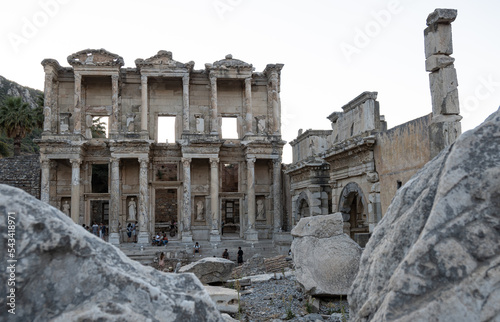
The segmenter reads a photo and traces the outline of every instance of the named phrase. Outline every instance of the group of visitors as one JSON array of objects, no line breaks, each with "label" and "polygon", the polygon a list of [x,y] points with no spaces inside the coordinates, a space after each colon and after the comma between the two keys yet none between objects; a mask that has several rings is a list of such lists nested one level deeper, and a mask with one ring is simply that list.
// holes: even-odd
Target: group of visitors
[{"label": "group of visitors", "polygon": [[107,226],[102,223],[96,224],[98,223],[94,221],[91,227],[84,224],[82,224],[82,226],[86,231],[90,232],[96,236],[100,237],[101,239],[105,240],[105,236],[107,235]]},{"label": "group of visitors", "polygon": [[164,232],[160,233],[162,234],[158,233],[156,235],[152,241],[152,245],[161,246],[166,246],[168,242],[168,238],[166,233]]},{"label": "group of visitors", "polygon": [[138,222],[136,220],[135,223],[128,223],[127,227],[127,231],[128,241],[129,243],[131,238],[132,238],[132,242],[137,243],[137,233],[136,235],[137,226]]},{"label": "group of visitors", "polygon": [[[241,248],[242,247],[238,247],[237,257],[237,261],[238,265],[242,265],[243,263],[243,252]],[[228,249],[225,249],[223,253],[222,252],[222,257],[229,260],[229,254]]]}]

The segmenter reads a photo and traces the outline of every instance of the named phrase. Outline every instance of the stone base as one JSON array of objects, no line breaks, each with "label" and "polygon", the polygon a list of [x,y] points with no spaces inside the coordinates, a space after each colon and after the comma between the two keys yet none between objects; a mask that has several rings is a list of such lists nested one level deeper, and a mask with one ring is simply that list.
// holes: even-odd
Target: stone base
[{"label": "stone base", "polygon": [[110,233],[109,236],[109,240],[108,240],[110,244],[115,245],[119,245],[120,243],[120,237],[118,233]]},{"label": "stone base", "polygon": [[150,238],[149,233],[145,232],[139,232],[138,238],[137,240],[138,244],[150,244],[151,242]]},{"label": "stone base", "polygon": [[182,237],[181,242],[184,243],[191,243],[193,242],[192,233],[190,232],[182,232]]},{"label": "stone base", "polygon": [[258,232],[255,230],[250,230],[246,232],[245,233],[245,240],[250,241],[258,241]]},{"label": "stone base", "polygon": [[219,242],[221,241],[221,237],[218,230],[217,230],[210,232],[210,242]]}]

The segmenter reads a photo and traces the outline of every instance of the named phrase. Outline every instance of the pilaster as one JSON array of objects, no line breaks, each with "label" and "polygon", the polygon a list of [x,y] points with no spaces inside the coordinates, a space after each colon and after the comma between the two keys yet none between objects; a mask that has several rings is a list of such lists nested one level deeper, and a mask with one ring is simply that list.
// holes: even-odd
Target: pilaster
[{"label": "pilaster", "polygon": [[183,174],[183,197],[182,220],[182,242],[192,242],[191,221],[191,179],[190,170],[191,158],[182,158]]},{"label": "pilaster", "polygon": [[214,242],[215,241],[220,241],[221,239],[219,231],[219,170],[219,158],[211,158],[210,161],[211,174],[210,185],[211,209],[211,214],[212,224],[210,236],[210,241]]},{"label": "pilaster", "polygon": [[140,167],[139,180],[139,226],[138,243],[145,244],[150,244],[150,236],[148,231],[149,215],[149,202],[148,179],[148,170],[149,160],[146,156],[146,158],[139,158]]},{"label": "pilaster", "polygon": [[120,173],[119,169],[120,161],[118,158],[111,158],[111,181],[110,202],[109,225],[110,232],[109,239],[109,243],[116,245],[120,244],[119,232],[118,228],[119,224],[120,195]]},{"label": "pilaster", "polygon": [[79,223],[80,211],[79,213],[80,207],[80,166],[83,160],[79,159],[71,159],[70,161],[72,165],[72,170],[71,193],[71,217],[73,221],[77,224]]}]

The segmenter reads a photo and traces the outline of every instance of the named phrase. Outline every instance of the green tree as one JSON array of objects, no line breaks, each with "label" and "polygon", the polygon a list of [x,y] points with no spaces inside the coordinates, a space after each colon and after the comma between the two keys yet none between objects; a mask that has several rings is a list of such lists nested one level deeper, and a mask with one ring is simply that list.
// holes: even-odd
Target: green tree
[{"label": "green tree", "polygon": [[22,139],[34,129],[37,127],[37,116],[27,103],[23,103],[21,97],[8,97],[0,106],[0,128],[8,137],[13,139],[14,151],[14,156],[20,155]]},{"label": "green tree", "polygon": [[105,138],[106,136],[106,123],[101,121],[101,117],[98,117],[93,119],[91,128],[92,138]]}]

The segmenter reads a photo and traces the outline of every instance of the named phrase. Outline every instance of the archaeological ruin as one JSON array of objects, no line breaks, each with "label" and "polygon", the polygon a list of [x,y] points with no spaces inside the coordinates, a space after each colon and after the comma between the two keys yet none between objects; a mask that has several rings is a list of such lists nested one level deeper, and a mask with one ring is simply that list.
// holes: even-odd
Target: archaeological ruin
[{"label": "archaeological ruin", "polygon": [[425,33],[425,46],[426,68],[429,74],[432,103],[432,113],[388,130],[384,115],[380,115],[380,106],[377,100],[377,92],[364,92],[342,107],[342,112],[333,112],[327,117],[331,122],[332,130],[300,130],[297,138],[290,143],[293,148],[293,163],[287,167],[286,173],[291,179],[291,219],[295,225],[302,217],[330,214],[336,212],[344,213],[344,231],[363,247],[377,224],[381,220],[397,190],[428,162],[436,156],[443,148],[452,144],[461,133],[456,72],[451,55],[453,51],[451,32],[451,23],[456,19],[457,10],[437,10],[428,17]]},{"label": "archaeological ruin", "polygon": [[[182,243],[197,240],[221,241],[221,234],[231,234],[250,241],[270,238],[281,230],[282,222],[282,150],[285,143],[281,138],[280,119],[280,75],[283,64],[268,64],[263,72],[255,72],[252,65],[227,55],[224,59],[205,65],[204,69],[194,69],[194,62],[182,63],[174,60],[170,51],[160,51],[149,59],[135,59],[136,68],[123,68],[124,59],[103,49],[95,50],[87,49],[68,56],[69,67],[62,67],[56,60],[46,59],[42,62],[45,72],[45,119],[42,137],[39,142],[41,154],[41,200],[69,213],[75,223],[88,225],[95,221],[109,225],[110,243],[117,244],[124,240],[124,227],[138,220],[138,243],[149,243],[152,235],[176,222]],[[174,129],[174,140],[165,142],[161,140],[162,130]],[[107,122],[107,134],[99,125]],[[221,130],[232,126],[234,134]]]}]

